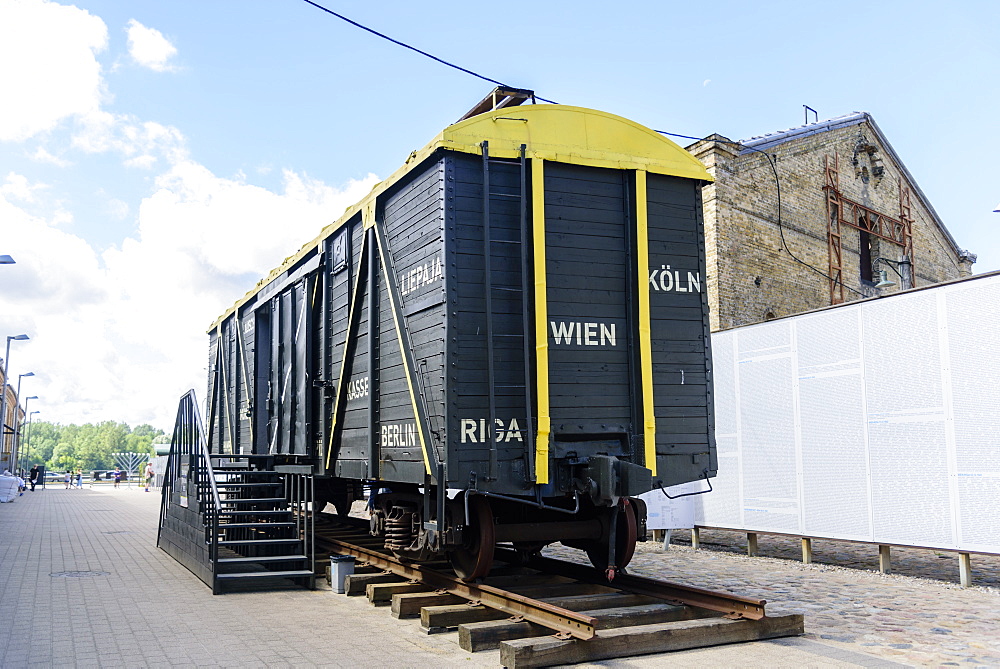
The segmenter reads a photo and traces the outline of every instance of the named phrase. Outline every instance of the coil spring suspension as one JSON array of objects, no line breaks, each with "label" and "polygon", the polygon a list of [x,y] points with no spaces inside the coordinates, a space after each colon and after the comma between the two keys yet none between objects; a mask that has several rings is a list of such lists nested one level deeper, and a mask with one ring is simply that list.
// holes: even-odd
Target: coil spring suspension
[{"label": "coil spring suspension", "polygon": [[413,541],[413,511],[400,506],[393,506],[386,519],[385,536],[385,547],[391,550],[401,550],[410,546]]}]

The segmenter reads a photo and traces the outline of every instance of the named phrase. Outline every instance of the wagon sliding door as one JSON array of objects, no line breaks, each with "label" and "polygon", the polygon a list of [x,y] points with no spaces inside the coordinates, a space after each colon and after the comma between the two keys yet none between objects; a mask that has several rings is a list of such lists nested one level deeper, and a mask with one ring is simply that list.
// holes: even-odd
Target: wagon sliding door
[{"label": "wagon sliding door", "polygon": [[313,310],[311,306],[314,278],[307,276],[270,300],[270,373],[267,398],[268,414],[267,437],[269,454],[306,455],[309,428],[310,372]]}]

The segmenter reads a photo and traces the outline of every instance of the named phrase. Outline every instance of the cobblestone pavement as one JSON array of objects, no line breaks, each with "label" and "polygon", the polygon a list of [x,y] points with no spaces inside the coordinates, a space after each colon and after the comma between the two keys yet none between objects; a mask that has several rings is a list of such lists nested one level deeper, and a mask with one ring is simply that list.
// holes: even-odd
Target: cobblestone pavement
[{"label": "cobblestone pavement", "polygon": [[[332,594],[329,589],[211,595],[209,588],[154,545],[160,495],[129,487],[73,490],[51,487],[0,505],[0,596],[7,624],[0,624],[0,667],[78,666],[83,667],[496,667],[498,651],[469,654],[457,647],[454,634],[425,635],[416,621],[399,621],[362,599]],[[1000,666],[1000,626],[990,618],[1000,602],[998,590],[982,587],[964,589],[947,581],[896,575],[886,576],[822,564],[805,565],[788,559],[752,558],[737,554],[740,538],[705,533],[702,541],[711,549],[695,551],[677,544],[665,553],[659,543],[639,544],[632,572],[767,599],[769,612],[800,612],[806,615],[806,636],[594,663],[593,667],[787,667]],[[561,557],[580,559],[580,553],[556,546],[549,551]],[[759,548],[766,555],[772,547],[762,535]]]},{"label": "cobblestone pavement", "polygon": [[[958,583],[958,554],[914,549],[892,549],[892,574],[878,574],[878,549],[875,545],[813,541],[814,564],[802,564],[799,539],[758,534],[758,557],[747,557],[745,533],[701,530],[701,550],[692,550],[686,531],[663,552],[661,542],[640,543],[628,570],[632,573],[767,600],[768,613],[803,613],[807,632],[801,640],[820,641],[845,651],[864,653],[887,662],[923,667],[927,666],[1000,667],[1000,625],[996,613],[1000,606],[1000,589],[995,587],[1000,576],[1000,556],[973,556],[974,582],[986,584],[963,589]],[[548,549],[548,554],[565,559],[580,559],[576,551],[556,547]],[[867,666],[876,666],[874,659],[855,658],[845,659]]]}]

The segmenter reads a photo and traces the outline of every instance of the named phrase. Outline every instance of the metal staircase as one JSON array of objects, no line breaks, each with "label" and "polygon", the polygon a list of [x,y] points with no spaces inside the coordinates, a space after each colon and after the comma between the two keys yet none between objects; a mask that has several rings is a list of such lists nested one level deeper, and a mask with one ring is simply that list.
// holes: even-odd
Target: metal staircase
[{"label": "metal staircase", "polygon": [[209,454],[194,395],[192,391],[181,398],[163,488],[158,545],[204,581],[215,594],[238,587],[270,589],[299,584],[311,589],[315,587],[315,567],[313,546],[314,524],[312,507],[313,479],[308,475],[274,471],[272,455],[253,455]]}]

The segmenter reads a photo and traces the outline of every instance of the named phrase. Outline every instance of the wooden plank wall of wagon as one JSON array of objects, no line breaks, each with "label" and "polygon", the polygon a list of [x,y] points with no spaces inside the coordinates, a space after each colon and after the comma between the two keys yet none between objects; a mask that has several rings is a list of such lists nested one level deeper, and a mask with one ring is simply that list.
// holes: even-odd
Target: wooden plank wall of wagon
[{"label": "wooden plank wall of wagon", "polygon": [[[465,486],[472,471],[481,478],[489,469],[489,396],[484,259],[483,168],[481,156],[456,155],[448,156],[447,198],[448,254],[447,284],[450,321],[448,380],[450,411],[448,429],[451,452],[449,477]],[[494,379],[496,416],[506,429],[497,431],[498,480],[491,489],[503,492],[524,492],[520,487],[500,490],[504,485],[515,486],[527,477],[524,436],[509,430],[512,425],[522,430],[526,428],[528,410],[525,406],[522,305],[521,248],[519,244],[506,243],[520,240],[520,168],[518,164],[490,162],[490,228],[493,241],[491,254],[492,298],[492,326],[494,330]],[[463,431],[463,420],[467,429],[472,420],[476,426],[475,432]],[[530,253],[530,245],[522,251]]]},{"label": "wooden plank wall of wagon", "polygon": [[707,293],[703,227],[695,181],[650,174],[647,181],[651,337],[658,460],[667,464],[657,474],[667,485],[696,479],[710,462],[712,413]]}]

